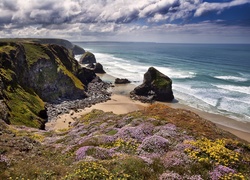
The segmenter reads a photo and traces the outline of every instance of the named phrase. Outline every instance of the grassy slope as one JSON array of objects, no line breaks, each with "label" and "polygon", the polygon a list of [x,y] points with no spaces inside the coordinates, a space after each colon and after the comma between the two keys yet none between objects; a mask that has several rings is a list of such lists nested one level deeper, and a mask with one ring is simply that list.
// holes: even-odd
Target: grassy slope
[{"label": "grassy slope", "polygon": [[[193,113],[186,111],[172,109],[166,106],[157,104],[149,107],[142,111],[133,112],[125,115],[116,115],[96,110],[78,119],[76,124],[70,128],[56,132],[52,131],[48,132],[35,131],[31,129],[10,129],[17,136],[15,138],[28,137],[43,144],[35,146],[24,154],[14,149],[18,149],[18,143],[13,150],[0,143],[0,152],[5,158],[6,163],[1,162],[0,178],[4,179],[10,177],[14,178],[35,179],[128,179],[136,180],[141,179],[157,179],[161,176],[168,176],[185,179],[191,178],[196,179],[200,178],[207,179],[211,178],[211,173],[220,165],[220,169],[230,169],[235,172],[230,175],[232,179],[249,179],[250,175],[249,167],[250,163],[250,145],[230,134],[218,129],[212,124],[202,119]],[[162,146],[162,142],[157,142],[145,144],[149,137],[156,137],[161,140],[163,136],[171,143],[167,146]],[[193,129],[185,126],[192,121]],[[10,159],[14,153],[15,163]],[[229,173],[222,172],[223,176],[229,176]]]}]

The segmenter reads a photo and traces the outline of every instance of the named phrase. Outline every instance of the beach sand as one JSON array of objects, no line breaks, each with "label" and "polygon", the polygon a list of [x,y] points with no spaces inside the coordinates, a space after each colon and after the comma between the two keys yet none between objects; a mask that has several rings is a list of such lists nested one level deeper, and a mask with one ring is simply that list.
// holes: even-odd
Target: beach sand
[{"label": "beach sand", "polygon": [[[103,110],[105,112],[112,112],[116,114],[123,114],[142,109],[149,105],[149,104],[142,103],[138,101],[135,101],[129,98],[129,92],[136,86],[131,84],[124,84],[120,85],[115,85],[112,90],[111,100],[91,106],[90,108],[80,109],[76,112],[72,111],[68,114],[61,115],[55,120],[51,122],[46,123],[46,130],[55,130],[68,128],[76,119],[89,112],[95,109]],[[189,110],[196,113],[203,118],[212,122],[216,124],[218,127],[231,133],[246,141],[250,142],[250,123],[246,122],[241,122],[221,115],[209,113],[181,104],[177,102],[172,103],[164,103],[173,108],[177,108]],[[103,81],[114,82],[114,77],[107,74],[99,75]]]},{"label": "beach sand", "polygon": [[111,95],[111,100],[101,103],[91,106],[90,108],[80,109],[76,112],[72,111],[68,114],[59,115],[57,119],[50,122],[46,123],[46,129],[48,130],[53,129],[51,130],[65,129],[69,127],[71,123],[72,123],[78,118],[85,114],[90,112],[94,109],[98,109],[103,111],[106,112],[112,112],[116,114],[123,114],[131,112],[138,110],[140,110],[147,106],[149,104],[142,103],[138,101],[134,101],[129,98],[129,97],[122,95],[116,94]]}]

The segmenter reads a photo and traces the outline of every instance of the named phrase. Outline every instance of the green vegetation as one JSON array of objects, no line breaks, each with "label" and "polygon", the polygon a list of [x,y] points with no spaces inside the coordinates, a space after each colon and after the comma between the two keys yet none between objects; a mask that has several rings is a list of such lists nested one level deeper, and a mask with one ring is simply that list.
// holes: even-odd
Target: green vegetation
[{"label": "green vegetation", "polygon": [[10,50],[14,50],[17,48],[15,46],[11,46],[9,43],[5,43],[7,44],[3,46],[0,46],[0,53],[7,52],[12,51]]},{"label": "green vegetation", "polygon": [[[71,72],[66,68],[63,64],[59,63],[59,66],[57,70],[58,72],[62,72],[62,73],[70,78],[74,84],[76,88],[81,89],[79,90],[84,90],[84,86],[82,82]],[[57,59],[57,61],[61,61],[59,60]]]},{"label": "green vegetation", "polygon": [[29,67],[31,67],[33,63],[37,62],[38,60],[42,58],[45,59],[49,59],[49,57],[46,53],[45,50],[46,52],[46,47],[45,45],[30,43],[23,43],[24,49],[25,49],[26,57],[27,62]]},{"label": "green vegetation", "polygon": [[[137,180],[150,179],[150,180],[161,179],[175,179],[231,179],[248,180],[250,176],[249,166],[250,164],[250,145],[240,140],[234,140],[226,135],[216,131],[214,127],[207,124],[208,128],[212,129],[217,138],[213,140],[209,138],[194,138],[193,133],[185,134],[181,132],[190,130],[170,124],[163,119],[159,120],[151,117],[157,117],[160,119],[163,114],[164,107],[166,112],[172,111],[172,116],[181,115],[191,117],[186,113],[182,113],[178,110],[170,109],[166,106],[158,104],[141,111],[131,113],[124,115],[117,115],[96,110],[77,120],[76,124],[66,131],[60,132],[51,131],[47,132],[40,131],[33,129],[12,127],[11,131],[15,136],[9,133],[7,135],[3,134],[0,140],[0,154],[2,159],[0,162],[0,179],[60,179],[71,180],[84,179],[88,180],[97,179],[101,179],[105,180],[112,179]],[[142,153],[142,148],[144,140],[151,136],[159,137],[164,130],[168,133],[167,135],[171,144],[168,150],[159,155],[157,151]],[[15,143],[14,148],[6,146],[1,146],[1,140],[3,137],[8,144],[12,141]],[[104,133],[111,131],[111,127],[115,127],[117,133],[108,135]],[[19,148],[23,149],[25,146],[33,148],[24,152],[18,152]],[[161,141],[155,141],[152,147],[161,147]],[[205,123],[197,120],[197,127]],[[101,122],[105,122],[106,126],[102,127],[98,126]],[[177,123],[180,125],[186,121],[180,119]],[[166,113],[165,114],[171,122],[173,117],[171,117]],[[200,129],[199,134],[205,134],[207,130],[204,129],[205,133]],[[35,140],[43,143],[34,143]],[[139,119],[140,114],[144,117]],[[153,126],[154,131],[150,131]],[[27,140],[24,145],[23,140]],[[89,123],[85,124],[86,119]],[[143,141],[143,135],[146,135]],[[33,144],[31,147],[29,141]]]},{"label": "green vegetation", "polygon": [[165,88],[165,87],[169,86],[170,83],[172,83],[170,79],[165,79],[167,78],[162,77],[160,72],[156,72],[156,75],[154,83],[157,87]]},{"label": "green vegetation", "polygon": [[32,127],[40,128],[42,123],[44,120],[40,118],[39,117],[39,112],[44,109],[45,104],[44,103],[35,93],[30,90],[30,93],[24,90],[21,86],[17,85],[16,86],[15,88],[8,86],[7,90],[3,91],[7,97],[6,103],[11,110],[9,113],[10,113],[10,117],[9,117],[12,124],[23,125],[29,126]]}]

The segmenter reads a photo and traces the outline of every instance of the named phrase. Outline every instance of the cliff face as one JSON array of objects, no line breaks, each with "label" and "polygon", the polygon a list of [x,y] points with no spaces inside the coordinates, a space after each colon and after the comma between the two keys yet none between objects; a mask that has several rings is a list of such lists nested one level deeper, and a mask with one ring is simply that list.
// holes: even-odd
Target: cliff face
[{"label": "cliff face", "polygon": [[[59,99],[73,99],[84,98],[86,97],[85,90],[85,85],[95,78],[96,76],[93,72],[80,67],[77,61],[73,57],[69,50],[61,46],[49,44],[41,44],[29,42],[0,42],[0,103],[1,107],[0,114],[0,118],[4,120],[8,123],[17,124],[23,124],[28,126],[44,128],[44,125],[46,117],[45,105],[43,101],[49,102],[53,102]],[[83,76],[84,72],[88,76]]]}]

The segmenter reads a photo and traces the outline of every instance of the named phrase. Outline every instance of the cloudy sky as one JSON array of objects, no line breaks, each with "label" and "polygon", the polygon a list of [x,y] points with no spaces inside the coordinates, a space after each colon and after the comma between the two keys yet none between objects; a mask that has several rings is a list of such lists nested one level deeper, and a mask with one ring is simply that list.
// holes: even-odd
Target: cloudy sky
[{"label": "cloudy sky", "polygon": [[62,38],[77,41],[137,41],[185,43],[250,43],[250,0],[150,0],[0,0],[0,37],[5,38],[28,37],[41,37]]}]

